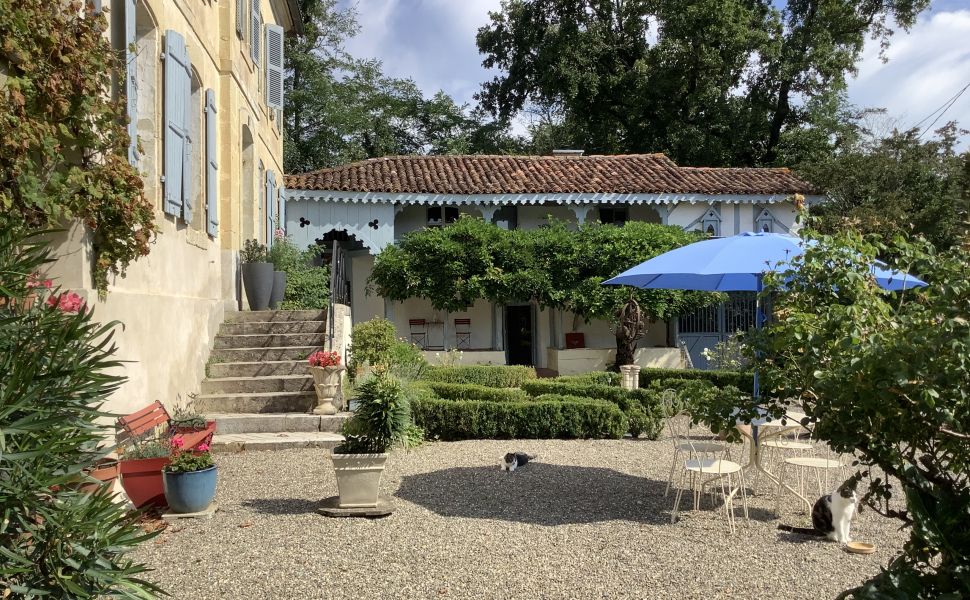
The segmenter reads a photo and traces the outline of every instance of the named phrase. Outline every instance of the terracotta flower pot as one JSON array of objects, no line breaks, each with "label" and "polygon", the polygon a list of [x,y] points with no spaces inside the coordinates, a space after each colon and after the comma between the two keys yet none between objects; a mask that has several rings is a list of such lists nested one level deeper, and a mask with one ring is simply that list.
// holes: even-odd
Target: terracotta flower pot
[{"label": "terracotta flower pot", "polygon": [[91,469],[85,474],[96,479],[101,483],[93,483],[87,482],[80,485],[78,489],[85,493],[92,494],[105,485],[110,485],[119,476],[119,461],[112,459],[105,459]]},{"label": "terracotta flower pot", "polygon": [[122,486],[131,501],[136,508],[148,505],[161,506],[166,506],[162,476],[162,469],[170,463],[171,458],[167,457],[155,458],[120,460],[119,465]]}]

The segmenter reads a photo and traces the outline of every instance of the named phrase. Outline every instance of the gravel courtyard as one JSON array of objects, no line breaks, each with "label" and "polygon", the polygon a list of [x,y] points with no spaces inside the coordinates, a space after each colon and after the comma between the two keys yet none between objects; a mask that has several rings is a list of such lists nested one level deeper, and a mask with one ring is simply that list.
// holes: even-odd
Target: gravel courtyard
[{"label": "gravel courtyard", "polygon": [[[877,543],[878,551],[872,556],[849,555],[834,543],[780,532],[770,513],[773,501],[763,488],[750,502],[752,521],[730,536],[724,518],[704,500],[700,513],[686,511],[677,525],[669,523],[672,498],[663,496],[671,453],[669,442],[627,441],[477,441],[427,444],[408,453],[397,452],[390,458],[381,490],[393,494],[394,515],[378,520],[332,519],[315,513],[321,499],[337,493],[328,451],[312,449],[218,455],[220,510],[211,521],[180,521],[135,553],[156,570],[149,576],[177,598],[731,598],[828,598],[874,574],[901,546],[905,537],[894,522],[866,510],[853,522],[853,539]],[[500,456],[514,449],[540,455],[535,462],[510,475],[499,470]],[[809,524],[791,500],[782,521],[805,526]]]}]

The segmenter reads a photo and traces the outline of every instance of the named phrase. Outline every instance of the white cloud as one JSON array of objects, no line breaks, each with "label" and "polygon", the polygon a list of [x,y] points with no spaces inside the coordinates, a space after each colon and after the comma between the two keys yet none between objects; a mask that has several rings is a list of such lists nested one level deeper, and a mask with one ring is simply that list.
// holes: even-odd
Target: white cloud
[{"label": "white cloud", "polygon": [[[905,128],[913,126],[935,110],[970,82],[970,10],[938,11],[922,17],[909,33],[899,31],[892,37],[890,46],[886,52],[887,63],[882,62],[878,55],[878,42],[868,43],[856,78],[849,82],[849,97],[852,102],[861,107],[885,107],[890,115],[898,119],[900,127]],[[957,120],[963,127],[970,128],[970,89],[938,121],[937,126],[949,120]]]}]

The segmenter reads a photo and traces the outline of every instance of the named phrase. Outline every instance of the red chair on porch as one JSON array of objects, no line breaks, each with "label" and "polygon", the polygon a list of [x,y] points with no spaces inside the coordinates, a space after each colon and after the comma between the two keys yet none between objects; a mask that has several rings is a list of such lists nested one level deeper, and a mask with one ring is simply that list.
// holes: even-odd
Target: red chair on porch
[{"label": "red chair on porch", "polygon": [[470,319],[466,318],[457,318],[454,320],[455,326],[455,330],[456,348],[460,350],[465,349],[470,349],[471,345],[471,334]]},{"label": "red chair on porch", "polygon": [[423,350],[427,345],[427,323],[426,319],[409,319],[409,326],[411,342],[419,347]]}]

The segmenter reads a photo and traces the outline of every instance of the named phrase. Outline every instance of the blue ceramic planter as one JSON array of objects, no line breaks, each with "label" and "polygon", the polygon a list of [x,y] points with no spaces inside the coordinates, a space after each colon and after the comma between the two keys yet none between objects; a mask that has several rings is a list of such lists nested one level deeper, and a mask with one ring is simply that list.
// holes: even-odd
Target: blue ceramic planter
[{"label": "blue ceramic planter", "polygon": [[174,473],[163,471],[164,494],[169,506],[174,513],[191,513],[203,511],[209,506],[215,496],[217,479],[217,465],[200,471]]}]

